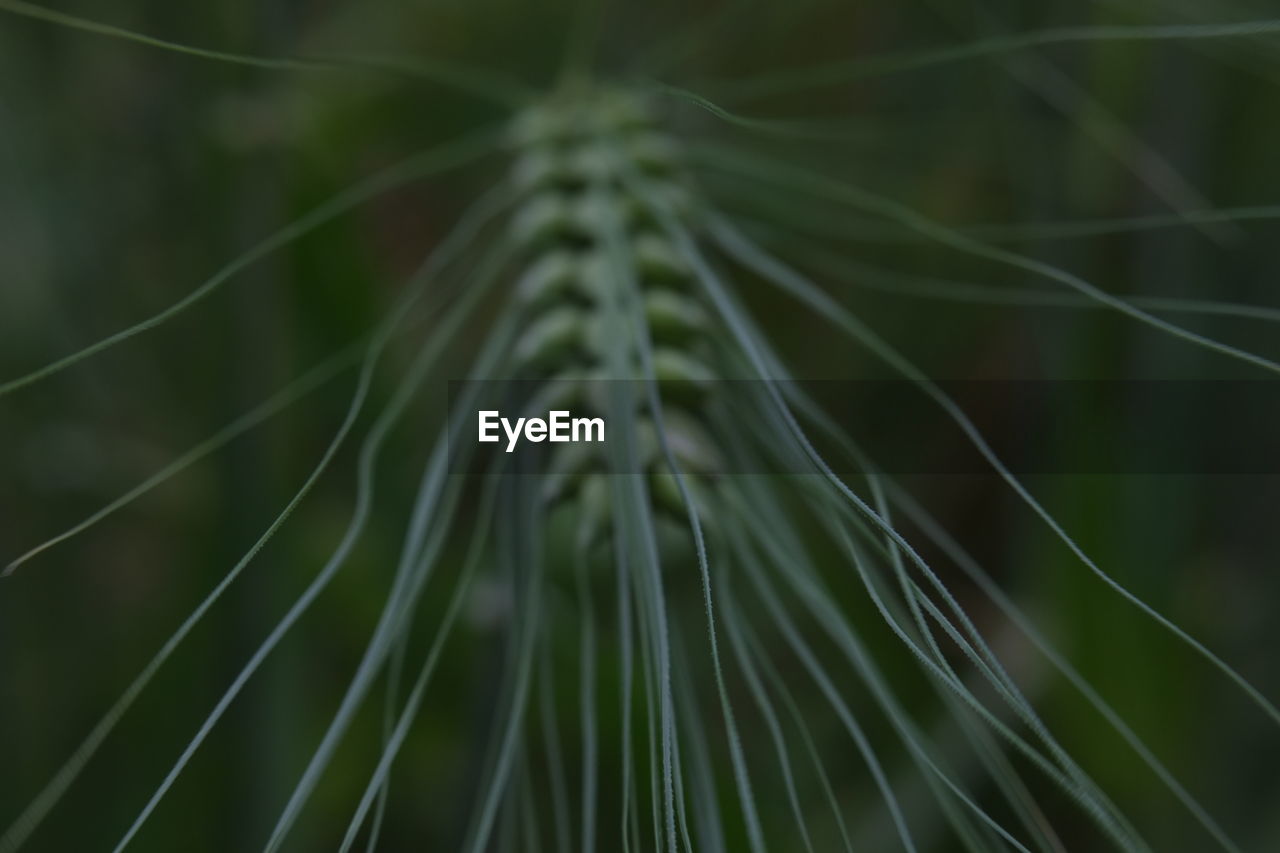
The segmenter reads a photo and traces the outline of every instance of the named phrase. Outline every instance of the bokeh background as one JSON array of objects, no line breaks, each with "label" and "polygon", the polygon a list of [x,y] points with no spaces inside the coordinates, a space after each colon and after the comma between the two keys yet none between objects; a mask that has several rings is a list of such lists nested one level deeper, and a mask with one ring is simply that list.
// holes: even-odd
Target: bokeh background
[{"label": "bokeh background", "polygon": [[[765,153],[877,191],[951,225],[985,227],[1011,249],[1065,268],[1116,294],[1280,305],[1277,219],[1058,233],[1034,225],[1272,205],[1280,189],[1280,36],[1168,42],[1084,40],[740,99],[733,82],[818,63],[932,48],[1045,27],[1196,23],[1266,19],[1268,3],[1170,1],[753,3],[627,3],[597,10],[599,68],[692,90],[770,125],[731,124],[673,94],[661,106],[678,134]],[[18,376],[170,304],[258,241],[361,177],[415,151],[507,117],[501,108],[444,86],[384,73],[271,71],[192,57],[0,12],[0,381]],[[220,291],[166,325],[0,401],[0,556],[5,562],[78,521],[371,327],[421,258],[506,166],[500,157],[381,196],[240,272]],[[15,818],[176,626],[249,546],[302,482],[342,418],[353,375],[343,375],[91,530],[50,550],[0,583],[0,826]],[[1087,381],[1055,411],[1055,430],[1037,435],[1001,397],[970,402],[972,416],[996,441],[1027,442],[1061,470],[1082,470],[1119,435],[1165,441],[1188,459],[1184,473],[1033,475],[1026,481],[1054,515],[1117,579],[1207,643],[1270,697],[1280,696],[1280,473],[1205,475],[1198,463],[1252,422],[1259,457],[1276,458],[1274,407],[1242,395],[1225,411],[1189,392],[1148,405],[1093,394]],[[705,191],[935,376],[953,379],[1217,379],[1267,376],[1109,312],[1076,306],[1006,304],[954,284],[1058,295],[1052,286],[791,191],[707,173]],[[1194,792],[1252,850],[1280,850],[1280,735],[1224,678],[1102,586],[994,476],[915,474],[910,488],[978,556]],[[136,840],[142,850],[242,850],[260,844],[340,697],[378,612],[419,470],[443,414],[427,396],[394,436],[374,519],[351,563],[246,689]],[[355,450],[350,448],[161,673],[35,838],[30,850],[96,850],[118,838],[251,652],[334,547],[352,503]],[[334,52],[458,62],[549,88],[584,13],[574,5],[526,3],[111,2],[57,8],[178,42],[272,56]],[[480,757],[501,649],[490,604],[475,603],[397,766],[384,849],[452,849]],[[1157,850],[1208,850],[1170,798],[1069,687],[1052,677],[977,595],[968,596],[975,618],[1023,670],[1045,718],[1097,778],[1149,830]],[[799,377],[877,379],[890,374],[856,346],[757,281],[734,282]],[[330,849],[362,787],[379,738],[376,714],[356,728],[310,810],[294,849]],[[1280,324],[1262,318],[1161,315],[1269,358],[1280,358]],[[856,399],[840,415],[870,434],[913,428],[933,454],[951,445]]]}]

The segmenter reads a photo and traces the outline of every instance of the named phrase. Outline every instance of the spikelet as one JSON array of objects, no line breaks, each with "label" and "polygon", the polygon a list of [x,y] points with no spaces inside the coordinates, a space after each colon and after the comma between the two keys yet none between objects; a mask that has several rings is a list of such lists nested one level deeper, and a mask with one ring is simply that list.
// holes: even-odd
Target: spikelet
[{"label": "spikelet", "polygon": [[[683,169],[679,145],[661,128],[652,107],[639,95],[606,89],[570,93],[526,110],[513,121],[510,136],[515,155],[510,177],[521,196],[511,222],[511,237],[525,257],[525,272],[514,289],[525,322],[512,354],[511,375],[540,384],[530,411],[554,402],[594,416],[606,414],[605,381],[633,380],[637,401],[634,424],[639,465],[650,478],[655,507],[683,520],[685,509],[661,450],[655,414],[643,402],[645,381],[655,382],[663,398],[662,435],[694,494],[702,494],[720,464],[708,434],[702,407],[707,389],[717,376],[718,354],[709,311],[697,294],[691,271],[661,230],[634,187],[662,200],[685,225],[696,229],[695,190]],[[601,478],[609,465],[599,447],[569,444],[552,454],[544,496],[552,505],[575,504],[587,539],[608,534],[607,514],[598,510],[609,490]],[[620,337],[610,323],[611,309],[632,318]]]}]

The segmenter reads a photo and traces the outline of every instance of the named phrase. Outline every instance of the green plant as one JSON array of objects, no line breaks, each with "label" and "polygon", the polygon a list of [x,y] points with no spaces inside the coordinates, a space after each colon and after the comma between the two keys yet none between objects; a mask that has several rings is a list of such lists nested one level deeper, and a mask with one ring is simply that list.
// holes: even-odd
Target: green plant
[{"label": "green plant", "polygon": [[[25,845],[164,667],[306,503],[358,434],[354,499],[337,498],[347,522],[331,543],[332,519],[310,516],[307,530],[324,530],[325,556],[260,632],[162,774],[142,807],[130,802],[118,849],[139,841],[237,699],[324,597],[352,596],[361,608],[359,659],[323,707],[248,842],[277,850],[317,817],[301,846],[433,842],[465,849],[1094,849],[1174,849],[1184,832],[1163,830],[1150,803],[1175,804],[1196,834],[1187,849],[1264,849],[1267,829],[1238,818],[1259,842],[1247,848],[1178,773],[914,494],[797,384],[774,343],[785,305],[820,317],[841,349],[915,386],[964,436],[1060,550],[1039,556],[1051,573],[1091,576],[1128,608],[1115,624],[1150,623],[1173,643],[1136,634],[1179,668],[1206,661],[1271,724],[1280,714],[1259,689],[1108,567],[1000,456],[967,411],[865,319],[782,256],[897,291],[905,278],[847,258],[845,234],[879,234],[919,252],[912,239],[1035,281],[1001,286],[994,299],[1056,308],[1094,306],[1174,342],[1268,372],[1280,370],[1259,346],[1223,343],[1216,331],[1167,319],[1221,316],[1273,324],[1275,308],[1169,296],[1125,298],[1040,256],[997,242],[1167,227],[1203,228],[1208,240],[1229,241],[1216,227],[1275,216],[1275,209],[1204,210],[1183,180],[1097,104],[1076,100],[1077,121],[1176,211],[1167,217],[961,229],[949,227],[889,194],[797,165],[809,137],[851,145],[859,128],[808,119],[764,119],[736,102],[884,73],[997,56],[1036,91],[1071,92],[1019,51],[1057,43],[1221,39],[1266,35],[1271,23],[1050,29],[920,53],[735,82],[708,97],[640,75],[589,75],[593,23],[586,15],[558,80],[540,97],[486,69],[347,54],[285,60],[187,48],[11,1],[0,8],[210,59],[293,73],[370,73],[465,88],[465,118],[481,95],[497,120],[374,175],[293,221],[163,312],[0,386],[10,401],[84,361],[180,319],[240,273],[343,214],[416,180],[474,170],[462,193],[475,198],[398,293],[355,344],[322,343],[319,365],[107,506],[15,560],[12,570],[90,528],[354,367],[355,384],[334,432],[269,525],[218,579],[0,840],[0,852]],[[492,460],[472,477],[474,412],[508,391],[510,379],[544,399],[570,400],[606,416],[608,450]],[[418,794],[389,780],[409,765],[471,783],[470,793],[412,825],[393,805]],[[469,729],[458,660],[499,660],[480,705],[493,710],[465,750],[447,747]],[[1150,781],[1137,788],[1090,751],[1093,739],[1060,734],[1082,710]],[[937,282],[936,268],[904,276],[921,293],[978,303],[994,294]],[[415,488],[391,463],[431,446]],[[305,809],[317,799],[355,811],[334,820]],[[413,757],[414,725],[431,709],[438,714]],[[763,323],[745,297],[779,300]],[[796,231],[839,239],[814,252]],[[675,39],[657,54],[676,60],[691,42]],[[466,375],[445,407],[433,391]],[[300,550],[275,554],[279,562],[313,565]],[[957,352],[954,340],[935,345],[935,365]],[[341,568],[364,566],[361,579],[341,585]],[[380,488],[408,501],[376,508]],[[1019,636],[1002,650],[992,636],[1008,628]],[[724,214],[738,197],[749,215]],[[1044,665],[1021,661],[1034,648]]]}]

